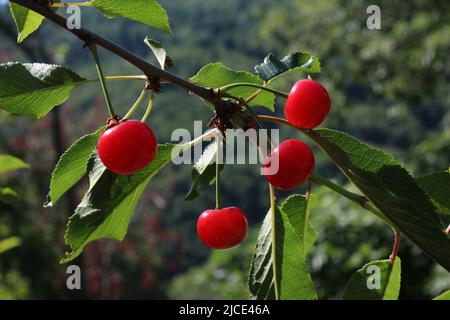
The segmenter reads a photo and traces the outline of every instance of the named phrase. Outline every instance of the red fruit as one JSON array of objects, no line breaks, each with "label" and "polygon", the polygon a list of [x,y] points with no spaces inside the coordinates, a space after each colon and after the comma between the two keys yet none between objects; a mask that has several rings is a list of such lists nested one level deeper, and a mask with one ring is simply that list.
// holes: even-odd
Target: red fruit
[{"label": "red fruit", "polygon": [[153,132],[147,124],[137,120],[126,120],[104,131],[100,137],[98,143],[98,153],[101,160],[106,167],[111,171],[117,174],[124,175],[130,175],[148,166],[154,158],[157,148],[157,142]]},{"label": "red fruit", "polygon": [[200,238],[204,244],[214,249],[224,249],[233,247],[239,244],[245,237],[247,233],[248,225],[246,217],[244,213],[240,208],[234,207],[222,208],[224,209],[207,210],[202,213],[198,219],[197,224],[197,231]]},{"label": "red fruit", "polygon": [[295,126],[310,129],[315,127],[322,123],[328,114],[330,109],[330,98],[325,88],[319,83],[313,80],[300,80],[293,86],[287,99],[285,107],[285,116],[289,123]]},{"label": "red fruit", "polygon": [[[312,173],[314,168],[315,161],[313,153],[307,145],[299,140],[290,139],[283,142],[269,155],[268,160],[263,166],[263,173],[268,181],[274,186],[281,189],[288,190],[296,188],[303,184]],[[278,159],[278,171],[274,175],[271,166],[273,165],[276,169],[276,159]]]}]

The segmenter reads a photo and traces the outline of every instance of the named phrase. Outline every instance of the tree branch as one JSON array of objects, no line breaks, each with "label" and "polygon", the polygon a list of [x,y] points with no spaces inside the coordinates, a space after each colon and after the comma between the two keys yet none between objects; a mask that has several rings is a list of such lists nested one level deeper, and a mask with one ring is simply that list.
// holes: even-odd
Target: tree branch
[{"label": "tree branch", "polygon": [[159,68],[147,62],[139,57],[116,44],[86,29],[69,29],[67,26],[67,20],[53,11],[49,7],[32,0],[9,0],[38,13],[75,35],[87,45],[95,44],[115,54],[141,70],[147,77],[157,77],[164,81],[169,82],[185,89],[207,100],[216,105],[221,101],[215,92],[209,88],[207,88],[197,85]]}]

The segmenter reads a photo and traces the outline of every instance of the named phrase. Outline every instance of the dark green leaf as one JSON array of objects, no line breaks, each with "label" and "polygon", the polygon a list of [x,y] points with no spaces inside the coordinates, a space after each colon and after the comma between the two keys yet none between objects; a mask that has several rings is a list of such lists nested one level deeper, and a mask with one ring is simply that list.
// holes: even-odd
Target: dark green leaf
[{"label": "dark green leaf", "polygon": [[300,238],[300,249],[304,258],[306,257],[313,245],[316,240],[317,240],[318,234],[314,227],[312,226],[309,218],[311,210],[311,198],[308,204],[305,196],[301,195],[292,195],[285,200],[281,205],[281,210],[286,213],[290,224],[293,226],[297,234]]},{"label": "dark green leaf", "polygon": [[74,215],[70,218],[65,237],[66,243],[71,247],[72,251],[66,254],[66,257],[61,260],[61,263],[67,263],[77,257],[88,243],[101,238],[109,238],[122,240],[126,234],[131,218],[145,188],[153,177],[165,166],[171,161],[173,145],[166,144],[158,146],[157,154],[150,166],[130,176],[120,176],[112,173],[105,168],[96,154],[89,160],[88,168],[89,174],[89,188],[82,200],[76,209]]},{"label": "dark green leaf", "polygon": [[399,257],[397,257],[392,270],[391,267],[390,260],[381,260],[370,262],[357,271],[350,280],[344,292],[344,299],[353,300],[397,300],[399,295],[401,280],[401,262]]},{"label": "dark green leaf", "polygon": [[260,78],[267,82],[272,81],[282,76],[287,73],[291,72],[300,71],[309,74],[320,73],[321,69],[319,60],[317,58],[305,53],[300,52],[292,53],[280,60],[274,54],[270,54],[265,58],[263,63],[256,66],[255,69],[256,74],[258,74]]},{"label": "dark green leaf", "polygon": [[18,30],[18,35],[17,42],[19,43],[23,41],[26,37],[38,29],[44,19],[44,17],[24,7],[10,1],[10,11],[12,15]]},{"label": "dark green leaf", "polygon": [[[202,155],[196,163],[192,171],[192,180],[193,182],[191,188],[185,198],[185,200],[192,200],[198,197],[201,188],[206,187],[211,185],[215,182],[216,178],[216,170],[215,159],[217,152],[217,143],[213,142],[206,147]],[[219,174],[223,169],[223,164],[219,164]]]},{"label": "dark green leaf", "polygon": [[450,272],[450,238],[444,231],[444,227],[431,200],[399,162],[381,150],[367,146],[349,135],[330,129],[319,129],[305,132],[322,148],[341,170],[381,212],[390,222],[418,246]]},{"label": "dark green leaf", "polygon": [[[277,280],[279,296],[281,300],[296,299],[306,299],[308,300],[317,299],[315,288],[303,259],[300,248],[300,236],[295,232],[294,228],[290,223],[286,213],[277,207],[275,222],[276,260]],[[273,275],[272,252],[272,231],[271,211],[269,210],[259,231],[258,238],[249,276],[249,286],[251,299],[275,299]]]},{"label": "dark green leaf", "polygon": [[91,4],[102,12],[106,16],[109,18],[121,17],[133,20],[171,34],[171,30],[167,14],[163,7],[155,0],[131,0],[127,1],[121,0],[92,0]]},{"label": "dark green leaf", "polygon": [[8,63],[0,64],[0,108],[4,109],[11,113],[32,116],[38,118],[45,116],[52,108],[65,102],[73,90],[79,85],[86,81],[75,73],[61,66],[56,65],[33,63],[34,64]]},{"label": "dark green leaf", "polygon": [[446,171],[442,172],[438,172],[428,175],[417,178],[416,180],[420,186],[425,190],[434,202],[438,209],[443,213],[450,214],[450,172]]},{"label": "dark green leaf", "polygon": [[[242,82],[263,85],[263,81],[257,76],[248,72],[232,70],[221,63],[213,63],[205,66],[193,77],[190,80],[195,83],[204,86],[214,88],[219,88],[229,84]],[[250,105],[255,106],[262,106],[272,111],[274,110],[275,96],[271,93],[267,92],[263,92],[250,102]],[[229,90],[226,92],[234,96],[246,99],[254,93],[258,91],[258,89],[247,87],[237,87]]]},{"label": "dark green leaf", "polygon": [[0,155],[0,174],[2,174],[6,173],[20,169],[25,169],[30,167],[28,164],[17,158],[9,155]]},{"label": "dark green leaf", "polygon": [[52,174],[50,184],[50,189],[47,202],[44,206],[53,206],[63,194],[78,182],[86,173],[88,160],[97,146],[98,139],[104,128],[100,128],[97,132],[83,136],[72,144],[64,153],[60,158]]}]

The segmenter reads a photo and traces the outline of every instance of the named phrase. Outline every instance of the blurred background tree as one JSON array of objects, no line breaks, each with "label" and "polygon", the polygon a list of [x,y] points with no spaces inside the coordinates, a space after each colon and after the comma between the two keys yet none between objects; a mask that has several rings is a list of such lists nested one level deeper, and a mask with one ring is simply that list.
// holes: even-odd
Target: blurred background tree
[{"label": "blurred background tree", "polygon": [[[162,2],[170,17],[174,36],[168,36],[135,23],[119,19],[110,21],[90,8],[83,8],[82,25],[112,39],[151,61],[155,61],[142,41],[147,35],[160,40],[176,64],[172,71],[187,78],[208,62],[221,61],[234,69],[251,70],[269,51],[281,56],[291,51],[305,51],[319,56],[323,71],[318,78],[329,90],[333,102],[332,113],[324,125],[349,132],[369,143],[386,149],[402,161],[416,176],[448,168],[450,157],[450,3],[445,0],[378,1],[381,11],[381,30],[367,30],[366,25],[368,0],[318,0],[313,2],[296,0],[219,1],[182,0]],[[125,240],[121,242],[102,240],[90,245],[78,263],[83,265],[83,291],[75,295],[65,288],[65,267],[57,264],[64,251],[63,234],[66,221],[87,185],[83,182],[64,202],[51,209],[43,209],[52,167],[61,152],[79,136],[93,131],[104,123],[106,116],[99,87],[92,85],[79,89],[67,103],[42,121],[12,116],[0,110],[0,153],[10,153],[22,158],[32,165],[31,173],[21,173],[7,179],[23,200],[13,205],[0,204],[0,229],[20,237],[23,245],[0,255],[0,298],[247,298],[246,280],[257,228],[268,208],[267,188],[257,166],[228,165],[223,174],[223,200],[225,205],[239,205],[247,212],[253,232],[241,246],[231,250],[212,252],[199,242],[195,229],[197,215],[214,205],[213,189],[207,189],[195,201],[187,202],[183,198],[190,186],[190,166],[169,167],[153,181],[143,197]],[[351,274],[369,260],[385,258],[389,255],[392,239],[391,230],[369,214],[326,190],[316,188],[312,219],[320,235],[308,262],[321,299],[339,298]],[[43,28],[18,47],[14,42],[14,26],[6,5],[0,5],[0,62],[14,61],[53,62],[66,65],[88,79],[96,77],[93,61],[81,44],[69,34],[45,22]],[[160,142],[169,141],[173,130],[182,127],[192,130],[194,120],[203,120],[205,125],[211,116],[199,100],[176,88],[165,85],[149,120]],[[404,238],[400,252],[403,268],[401,298],[430,298],[450,287],[450,275]],[[139,83],[109,83],[116,110],[125,112],[141,90]],[[106,74],[133,74],[137,70],[102,50],[101,56]],[[317,171],[340,182],[346,181],[318,151]],[[296,75],[275,84],[286,91],[296,79]],[[282,129],[282,137],[296,137],[293,131]],[[276,112],[283,114],[281,99]]]}]

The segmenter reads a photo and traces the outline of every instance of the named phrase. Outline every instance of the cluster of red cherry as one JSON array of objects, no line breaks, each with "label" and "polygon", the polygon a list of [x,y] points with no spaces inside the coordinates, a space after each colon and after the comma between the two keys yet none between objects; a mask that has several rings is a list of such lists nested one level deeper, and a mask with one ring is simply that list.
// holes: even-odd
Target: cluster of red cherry
[{"label": "cluster of red cherry", "polygon": [[[136,120],[126,120],[105,130],[100,137],[98,144],[98,153],[101,160],[108,169],[116,174],[127,175],[137,172],[150,164],[156,154],[157,142],[154,134],[150,127],[143,122]],[[274,186],[280,189],[287,190],[295,189],[304,183],[312,173],[315,161],[313,153],[307,145],[299,140],[290,139],[284,141],[268,155],[267,161],[263,164],[263,173],[268,181]],[[309,129],[314,128],[324,121],[330,110],[330,98],[325,88],[319,83],[313,80],[307,79],[297,82],[290,91],[284,110],[287,121],[294,126]],[[241,242],[246,236],[248,227],[246,216],[240,208],[234,207],[224,208],[204,211],[197,220],[197,231],[201,240],[210,247],[216,249],[223,249],[235,246]],[[272,160],[275,156],[278,162],[278,171],[273,175],[269,170]]]}]

